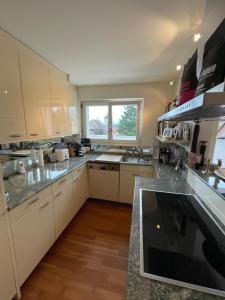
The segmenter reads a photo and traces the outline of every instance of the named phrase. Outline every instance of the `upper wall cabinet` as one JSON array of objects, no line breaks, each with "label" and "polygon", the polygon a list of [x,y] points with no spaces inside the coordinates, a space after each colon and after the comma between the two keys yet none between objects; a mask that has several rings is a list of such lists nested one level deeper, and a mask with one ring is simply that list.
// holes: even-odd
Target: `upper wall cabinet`
[{"label": "upper wall cabinet", "polygon": [[22,96],[21,91],[21,87],[19,67],[18,54],[17,49],[14,43],[14,40],[3,31],[0,31],[0,60],[1,58],[0,67],[0,143],[4,143],[12,141],[21,140],[25,139],[26,135],[26,130],[24,116],[24,110]]},{"label": "upper wall cabinet", "polygon": [[70,95],[69,114],[69,133],[72,134],[80,134],[80,107],[79,103],[78,94],[77,90],[75,86],[70,86]]},{"label": "upper wall cabinet", "polygon": [[22,89],[24,102],[26,123],[27,129],[27,139],[46,138],[52,136],[52,130],[51,107],[50,95],[49,74],[49,68],[47,62],[29,49],[22,49],[20,52],[20,65],[21,71]]},{"label": "upper wall cabinet", "polygon": [[50,82],[51,94],[52,116],[53,136],[60,136],[64,135],[69,134],[69,82],[68,82],[66,74],[62,72],[55,68],[51,68],[50,71]]}]

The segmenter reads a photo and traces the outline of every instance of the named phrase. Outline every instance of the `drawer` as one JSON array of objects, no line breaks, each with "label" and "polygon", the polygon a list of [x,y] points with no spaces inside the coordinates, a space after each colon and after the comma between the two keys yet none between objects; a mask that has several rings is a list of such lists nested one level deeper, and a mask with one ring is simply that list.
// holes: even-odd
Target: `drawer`
[{"label": "drawer", "polygon": [[154,172],[154,167],[152,166],[147,166],[133,165],[121,164],[120,167],[120,171],[123,171],[135,173],[146,173],[153,174]]},{"label": "drawer", "polygon": [[65,185],[72,180],[72,175],[71,173],[69,174],[64,176],[54,183],[52,185],[52,193],[54,193],[59,189],[60,189]]},{"label": "drawer", "polygon": [[29,198],[22,203],[18,206],[9,211],[9,213],[10,223],[12,224],[21,217],[25,214],[31,209],[38,205],[43,201],[51,197],[51,187],[47,187],[49,188],[46,188],[40,192]]},{"label": "drawer", "polygon": [[72,178],[75,179],[78,177],[87,166],[85,163],[84,165],[83,165],[79,167],[73,171],[72,172]]}]

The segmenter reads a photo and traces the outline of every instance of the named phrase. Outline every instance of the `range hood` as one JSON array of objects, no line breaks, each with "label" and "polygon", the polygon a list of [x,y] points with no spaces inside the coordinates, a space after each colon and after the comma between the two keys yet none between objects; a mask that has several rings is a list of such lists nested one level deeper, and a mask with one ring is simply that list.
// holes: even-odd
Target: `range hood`
[{"label": "range hood", "polygon": [[224,82],[215,87],[200,95],[194,98],[188,102],[184,104],[165,114],[161,115],[158,119],[158,121],[178,121],[201,120],[211,120],[215,119],[220,120],[225,120],[225,94],[224,87],[225,85]]}]

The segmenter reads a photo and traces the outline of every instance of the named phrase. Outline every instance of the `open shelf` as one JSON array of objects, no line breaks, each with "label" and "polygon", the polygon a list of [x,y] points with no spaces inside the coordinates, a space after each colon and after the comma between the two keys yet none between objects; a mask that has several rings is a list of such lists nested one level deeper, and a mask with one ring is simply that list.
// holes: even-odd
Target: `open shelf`
[{"label": "open shelf", "polygon": [[161,136],[155,136],[156,139],[162,143],[171,144],[175,144],[180,146],[186,149],[187,150],[190,144],[190,142],[188,141],[181,140],[177,140],[172,138],[168,139]]}]

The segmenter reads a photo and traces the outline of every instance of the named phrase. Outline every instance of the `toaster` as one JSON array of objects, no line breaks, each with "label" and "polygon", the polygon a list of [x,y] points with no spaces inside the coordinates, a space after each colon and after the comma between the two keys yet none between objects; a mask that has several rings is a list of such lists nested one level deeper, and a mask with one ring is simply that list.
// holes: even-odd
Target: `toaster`
[{"label": "toaster", "polygon": [[64,148],[60,149],[56,149],[55,151],[56,159],[57,161],[61,161],[68,160],[69,158],[69,152],[67,148]]}]

